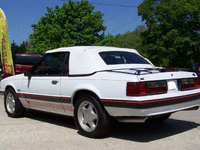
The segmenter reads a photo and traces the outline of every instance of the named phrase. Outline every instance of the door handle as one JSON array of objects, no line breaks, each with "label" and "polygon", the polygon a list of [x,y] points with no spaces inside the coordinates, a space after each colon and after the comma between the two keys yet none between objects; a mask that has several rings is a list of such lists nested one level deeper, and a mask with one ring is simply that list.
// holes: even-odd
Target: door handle
[{"label": "door handle", "polygon": [[57,84],[59,82],[57,80],[53,80],[52,83],[53,84]]}]

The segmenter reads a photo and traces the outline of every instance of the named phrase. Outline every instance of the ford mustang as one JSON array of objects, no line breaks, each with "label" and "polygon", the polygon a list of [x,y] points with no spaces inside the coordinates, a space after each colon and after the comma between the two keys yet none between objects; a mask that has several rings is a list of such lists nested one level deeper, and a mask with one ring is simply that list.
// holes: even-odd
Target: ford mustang
[{"label": "ford mustang", "polygon": [[73,116],[77,127],[81,134],[90,137],[98,137],[104,135],[109,131],[114,119],[123,122],[144,122],[147,120],[163,121],[169,118],[172,113],[184,110],[194,110],[199,108],[200,102],[200,88],[198,76],[193,72],[178,71],[170,72],[162,72],[149,61],[141,56],[136,50],[130,49],[110,47],[92,46],[77,46],[73,47],[60,48],[47,51],[41,59],[28,71],[22,74],[6,78],[1,81],[1,93],[4,94],[4,101],[5,109],[9,117],[19,117],[24,115],[27,109],[32,109],[66,115]]}]

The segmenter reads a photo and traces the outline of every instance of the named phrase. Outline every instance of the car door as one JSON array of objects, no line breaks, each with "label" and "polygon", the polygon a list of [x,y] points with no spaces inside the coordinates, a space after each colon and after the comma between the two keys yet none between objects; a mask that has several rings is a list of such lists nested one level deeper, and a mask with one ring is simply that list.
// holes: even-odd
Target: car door
[{"label": "car door", "polygon": [[35,66],[29,71],[31,75],[27,77],[26,75],[22,83],[22,90],[21,92],[25,102],[29,107],[41,110],[46,110],[54,112],[64,112],[64,111],[60,98],[60,94],[61,76],[64,67],[63,63],[65,59],[65,58],[68,53],[64,52],[66,53],[54,53],[46,54],[39,63]]}]

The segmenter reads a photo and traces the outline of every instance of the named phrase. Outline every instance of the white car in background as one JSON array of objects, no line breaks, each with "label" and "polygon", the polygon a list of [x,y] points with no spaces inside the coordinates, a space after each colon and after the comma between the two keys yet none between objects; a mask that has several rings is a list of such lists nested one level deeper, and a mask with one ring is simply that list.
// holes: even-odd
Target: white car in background
[{"label": "white car in background", "polygon": [[144,122],[148,119],[154,118],[154,120],[163,121],[168,118],[172,113],[183,110],[198,109],[200,102],[200,92],[199,79],[195,73],[191,72],[161,72],[150,63],[143,58],[136,50],[130,49],[110,47],[86,46],[79,46],[75,47],[59,48],[58,49],[47,51],[45,55],[28,71],[22,74],[6,78],[1,82],[1,89],[5,96],[4,102],[7,114],[11,117],[18,117],[24,115],[26,108],[71,116],[74,116],[76,125],[81,134],[90,137],[98,137],[107,133],[111,126],[113,118],[121,122]]}]

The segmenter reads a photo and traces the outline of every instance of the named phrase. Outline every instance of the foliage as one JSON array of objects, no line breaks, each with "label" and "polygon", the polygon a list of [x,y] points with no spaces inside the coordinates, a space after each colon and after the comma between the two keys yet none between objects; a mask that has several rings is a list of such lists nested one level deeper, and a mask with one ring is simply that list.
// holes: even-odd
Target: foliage
[{"label": "foliage", "polygon": [[17,53],[27,53],[27,52],[30,47],[30,46],[28,41],[24,41],[21,43],[20,43],[19,47],[14,41],[14,39],[12,43],[11,42],[11,47],[12,55],[16,54]]},{"label": "foliage", "polygon": [[30,48],[30,46],[29,41],[24,41],[20,44],[19,49],[20,53],[27,53],[29,48]]},{"label": "foliage", "polygon": [[199,35],[200,31],[200,1],[194,0],[145,0],[138,8],[138,13],[146,23],[148,30],[143,31],[141,39],[142,39],[143,50],[146,54],[153,62],[154,64],[158,65],[162,64],[163,66],[170,67],[189,67],[195,61],[199,60],[200,53],[199,42],[200,44],[200,39]]},{"label": "foliage", "polygon": [[87,0],[83,0],[80,2],[74,2],[70,0],[68,3],[64,3],[61,9],[57,4],[54,9],[47,7],[47,12],[45,16],[41,17],[37,24],[32,25],[34,33],[30,35],[30,43],[31,45],[30,52],[35,53],[43,54],[48,50],[60,47],[63,47],[79,45],[92,45],[100,41],[104,38],[104,32],[106,28],[103,24],[103,20],[102,18],[103,14],[99,11],[94,12],[95,7],[90,4]]},{"label": "foliage", "polygon": [[17,43],[14,42],[14,39],[12,43],[11,42],[11,47],[12,55],[17,54],[15,53],[19,53],[19,45],[18,47]]},{"label": "foliage", "polygon": [[107,35],[103,40],[96,44],[94,45],[101,46],[109,46],[125,48],[130,48],[138,50],[139,52],[143,54],[142,50],[141,52],[142,47],[141,42],[141,34],[145,29],[146,31],[146,27],[145,25],[141,25],[137,27],[134,31],[130,32],[131,31],[124,33],[126,34],[119,34],[114,37],[113,35],[109,34],[108,33],[108,37]]},{"label": "foliage", "polygon": [[113,35],[109,34],[107,35],[109,36],[107,36],[102,40],[98,43],[94,45],[99,46],[108,46],[117,47],[118,45],[116,40],[115,40]]},{"label": "foliage", "polygon": [[142,50],[141,39],[141,33],[146,30],[146,26],[145,25],[141,25],[137,27],[134,31],[130,32],[126,32],[126,33],[121,35],[121,34],[116,35],[115,39],[116,39],[118,46],[119,47],[126,48],[130,48],[138,50],[141,54],[142,53],[141,48]]}]

